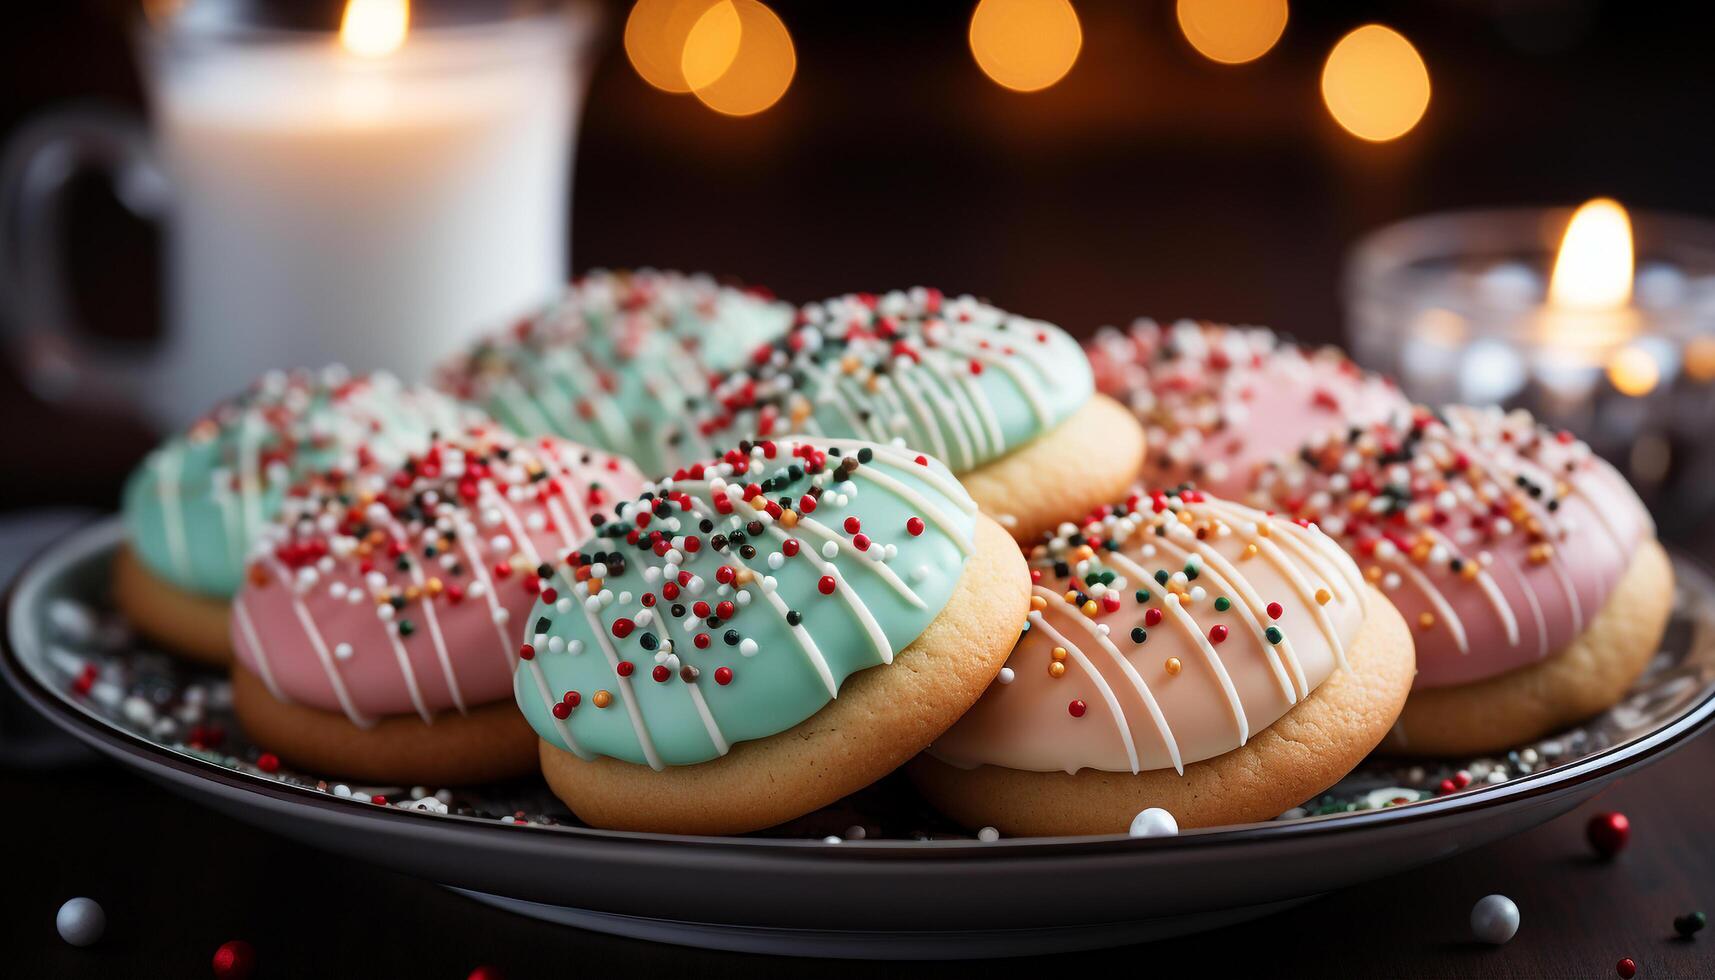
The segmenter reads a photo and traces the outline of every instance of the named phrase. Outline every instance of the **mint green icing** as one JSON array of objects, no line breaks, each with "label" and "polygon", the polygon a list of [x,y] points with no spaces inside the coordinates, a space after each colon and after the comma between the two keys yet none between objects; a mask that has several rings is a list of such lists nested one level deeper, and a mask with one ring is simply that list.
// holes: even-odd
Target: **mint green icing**
[{"label": "mint green icing", "polygon": [[338,367],[317,372],[272,372],[151,452],[125,482],[121,509],[135,555],[152,573],[181,589],[215,597],[229,597],[237,592],[259,531],[278,513],[287,489],[307,474],[354,459],[360,445],[381,462],[426,448],[432,431],[453,429],[474,412],[432,390],[406,387],[388,374],[354,378]]},{"label": "mint green icing", "polygon": [[[975,505],[942,463],[900,449],[861,442],[818,440],[779,443],[771,460],[760,445],[715,467],[694,466],[688,479],[665,481],[639,502],[631,502],[543,584],[555,590],[554,602],[537,601],[521,632],[533,655],[521,658],[514,678],[516,699],[533,728],[549,743],[585,758],[604,756],[655,767],[701,763],[724,755],[734,744],[783,732],[821,710],[850,675],[885,663],[916,639],[951,599],[973,546]],[[792,527],[786,509],[776,519],[747,501],[743,484],[756,484],[767,501],[798,508],[812,488],[820,488],[820,501]],[[722,568],[751,570],[751,581],[722,584]],[[594,596],[577,575],[586,566],[602,579]],[[819,462],[793,455],[798,444],[827,452]],[[650,536],[659,533],[672,549],[657,556]],[[716,514],[717,499],[733,501],[730,515]],[[846,459],[859,463],[842,481],[838,469]],[[720,602],[733,602],[732,616],[718,618]],[[676,598],[670,594],[681,573],[690,573]],[[801,543],[797,556],[789,558],[786,537]],[[553,712],[574,691],[578,705]],[[833,594],[820,590],[825,575],[835,579]],[[631,676],[621,676],[619,660],[632,664]],[[729,684],[719,683],[722,667],[732,670]],[[605,708],[597,705],[601,690],[612,698]],[[695,646],[698,633],[709,637],[706,649]],[[749,468],[734,476],[734,460]],[[711,607],[699,617],[697,601]]]},{"label": "mint green icing", "polygon": [[668,428],[707,387],[708,374],[737,367],[759,345],[777,337],[791,324],[791,307],[742,290],[720,286],[708,277],[640,269],[630,273],[597,271],[577,281],[559,301],[509,331],[487,338],[441,373],[441,386],[484,407],[498,421],[523,435],[556,435],[630,456],[652,477],[668,472],[686,458],[682,447],[668,442]]},{"label": "mint green icing", "polygon": [[955,472],[965,473],[1028,445],[1086,405],[1094,390],[1090,366],[1077,342],[1056,326],[1005,312],[968,296],[945,300],[937,291],[920,288],[877,296],[849,295],[804,307],[792,332],[773,344],[773,356],[722,375],[679,431],[684,443],[702,448],[712,439],[725,440],[791,431],[902,443],[945,459]]}]

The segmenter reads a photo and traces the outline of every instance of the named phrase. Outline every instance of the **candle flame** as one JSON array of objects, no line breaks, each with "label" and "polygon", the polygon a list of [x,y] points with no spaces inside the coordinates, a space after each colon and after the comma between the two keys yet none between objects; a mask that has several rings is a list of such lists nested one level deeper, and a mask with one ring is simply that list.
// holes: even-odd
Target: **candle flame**
[{"label": "candle flame", "polygon": [[409,28],[409,0],[348,0],[344,9],[340,31],[340,43],[349,52],[364,57],[381,57],[391,54],[403,45]]},{"label": "candle flame", "polygon": [[1628,214],[1618,202],[1607,198],[1596,198],[1578,208],[1567,227],[1552,272],[1548,293],[1551,306],[1581,310],[1613,310],[1625,307],[1631,299],[1634,270],[1633,236]]}]

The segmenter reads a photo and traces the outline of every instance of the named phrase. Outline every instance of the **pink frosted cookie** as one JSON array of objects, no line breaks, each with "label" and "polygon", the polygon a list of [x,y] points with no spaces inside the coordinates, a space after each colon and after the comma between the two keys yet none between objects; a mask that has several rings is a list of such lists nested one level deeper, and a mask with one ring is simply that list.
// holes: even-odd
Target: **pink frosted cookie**
[{"label": "pink frosted cookie", "polygon": [[315,475],[294,488],[252,552],[245,583],[233,603],[234,695],[239,718],[255,742],[308,770],[395,783],[456,783],[498,778],[534,769],[535,737],[512,703],[512,674],[524,618],[541,594],[536,570],[558,559],[592,534],[606,505],[637,494],[643,478],[627,460],[554,438],[522,440],[486,423],[438,440],[399,467],[368,463]]},{"label": "pink frosted cookie", "polygon": [[1569,433],[1548,431],[1523,412],[1454,406],[1437,413],[1421,407],[1341,435],[1320,437],[1258,472],[1255,502],[1313,522],[1342,543],[1413,626],[1420,665],[1413,695],[1388,746],[1394,750],[1433,754],[1495,751],[1541,736],[1616,703],[1656,651],[1671,604],[1673,576],[1645,508],[1620,474]]},{"label": "pink frosted cookie", "polygon": [[1148,486],[1170,486],[1188,482],[1217,495],[1240,499],[1256,466],[1303,443],[1310,436],[1382,417],[1409,404],[1390,381],[1364,371],[1334,347],[1311,350],[1281,341],[1271,330],[1181,320],[1168,327],[1142,318],[1125,331],[1104,327],[1086,346],[1098,389],[1130,407],[1145,427],[1147,448],[1142,476]]},{"label": "pink frosted cookie", "polygon": [[1135,815],[1148,808],[1167,809],[1183,828],[1269,819],[1313,796],[1351,770],[1390,730],[1409,689],[1413,669],[1410,635],[1397,613],[1364,582],[1357,567],[1333,540],[1312,527],[1186,490],[1140,495],[1061,528],[1029,551],[1034,596],[1026,627],[996,683],[912,768],[912,776],[933,804],[962,823],[1023,835],[1124,833]]}]

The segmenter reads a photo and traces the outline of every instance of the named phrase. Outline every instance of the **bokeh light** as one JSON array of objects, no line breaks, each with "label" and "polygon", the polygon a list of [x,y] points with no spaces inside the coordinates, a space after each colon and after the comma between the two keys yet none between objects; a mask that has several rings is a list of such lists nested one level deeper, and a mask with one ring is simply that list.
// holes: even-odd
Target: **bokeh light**
[{"label": "bokeh light", "polygon": [[1001,86],[1021,92],[1039,91],[1056,83],[1070,71],[1082,46],[1082,30],[1076,13],[1068,0],[981,0],[973,13],[969,29],[969,42],[974,58],[982,71]]},{"label": "bokeh light", "polygon": [[1257,59],[1270,50],[1283,34],[1288,18],[1287,0],[1177,0],[1177,20],[1188,42],[1200,53],[1214,61],[1226,64],[1240,64]]},{"label": "bokeh light", "polygon": [[1423,116],[1429,104],[1431,87],[1426,65],[1414,46],[1398,32],[1377,23],[1359,27],[1342,38],[1331,50],[1324,67],[1321,84],[1324,101],[1332,116],[1343,128],[1362,139],[1378,143],[1394,139],[1410,131]]},{"label": "bokeh light", "polygon": [[722,0],[704,11],[687,34],[681,58],[681,72],[692,93],[708,107],[726,115],[743,116],[761,112],[776,103],[789,87],[796,70],[796,52],[788,29],[772,10],[757,0]]},{"label": "bokeh light", "polygon": [[646,82],[664,91],[677,94],[688,93],[692,88],[683,75],[682,62],[688,36],[701,17],[720,0],[637,0],[625,23],[623,44],[632,66]]},{"label": "bokeh light", "polygon": [[1637,346],[1628,346],[1617,351],[1609,361],[1607,372],[1610,381],[1616,390],[1625,395],[1633,397],[1641,397],[1653,391],[1660,381],[1661,371],[1656,359],[1646,350]]}]

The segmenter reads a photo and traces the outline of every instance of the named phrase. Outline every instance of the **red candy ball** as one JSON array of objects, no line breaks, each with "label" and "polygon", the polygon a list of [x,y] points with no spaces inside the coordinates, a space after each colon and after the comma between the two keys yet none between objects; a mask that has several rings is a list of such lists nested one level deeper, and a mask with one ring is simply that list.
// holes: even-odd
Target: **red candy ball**
[{"label": "red candy ball", "polygon": [[1624,849],[1629,839],[1630,829],[1629,820],[1623,813],[1609,812],[1593,815],[1586,826],[1586,836],[1591,846],[1597,853],[1606,858],[1611,858]]},{"label": "red candy ball", "polygon": [[1637,974],[1637,967],[1635,961],[1630,958],[1622,958],[1616,965],[1616,971],[1619,976],[1625,980],[1629,980]]},{"label": "red candy ball", "polygon": [[215,976],[224,980],[241,980],[250,976],[255,966],[255,953],[252,945],[243,940],[231,940],[221,945],[215,952],[212,959],[212,971]]}]

